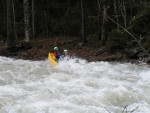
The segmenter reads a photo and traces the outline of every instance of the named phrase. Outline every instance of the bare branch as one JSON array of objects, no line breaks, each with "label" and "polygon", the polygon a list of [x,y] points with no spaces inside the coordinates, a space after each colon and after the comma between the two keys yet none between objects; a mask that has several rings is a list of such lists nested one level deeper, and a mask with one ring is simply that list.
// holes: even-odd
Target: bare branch
[{"label": "bare branch", "polygon": [[139,41],[140,42],[145,38],[140,35],[139,38],[140,38]]},{"label": "bare branch", "polygon": [[125,28],[116,22],[105,13],[105,16],[109,19],[116,24],[121,28],[133,38],[137,43],[140,47],[148,56],[149,58],[150,55],[141,44],[137,38]]},{"label": "bare branch", "polygon": [[108,113],[112,113],[105,107],[104,107]]},{"label": "bare branch", "polygon": [[132,113],[137,109],[140,107],[138,106],[129,113]]},{"label": "bare branch", "polygon": [[123,108],[125,109],[121,112],[123,113],[125,113],[123,112],[127,109],[128,105],[127,105]]}]

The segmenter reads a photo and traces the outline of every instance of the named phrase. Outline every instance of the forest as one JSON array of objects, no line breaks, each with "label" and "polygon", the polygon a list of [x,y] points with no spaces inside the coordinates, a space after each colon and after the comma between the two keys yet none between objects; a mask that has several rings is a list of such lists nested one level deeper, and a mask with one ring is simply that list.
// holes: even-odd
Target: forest
[{"label": "forest", "polygon": [[150,1],[148,0],[62,0],[15,0],[1,0],[0,3],[0,39],[1,43],[5,43],[9,47],[14,47],[21,41],[29,42],[33,39],[35,41],[41,39],[52,39],[57,36],[60,41],[61,37],[65,37],[76,38],[76,40],[85,44],[89,47],[94,48],[98,48],[105,47],[107,52],[112,53],[116,52],[116,51],[129,53],[133,55],[129,55],[131,58],[148,57],[150,56]]}]

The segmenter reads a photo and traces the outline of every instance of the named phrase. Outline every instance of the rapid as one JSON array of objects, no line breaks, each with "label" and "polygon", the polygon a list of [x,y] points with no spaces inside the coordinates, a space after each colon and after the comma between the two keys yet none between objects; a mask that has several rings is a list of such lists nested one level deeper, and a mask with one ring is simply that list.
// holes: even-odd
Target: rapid
[{"label": "rapid", "polygon": [[69,60],[65,60],[61,61],[56,67],[52,67],[47,59],[41,61],[19,60],[4,57],[0,57],[0,113],[110,113],[122,113],[124,109],[128,112],[135,109],[134,113],[150,113],[150,67],[146,65],[137,65],[128,63],[110,62],[87,62],[86,60],[75,58]]}]

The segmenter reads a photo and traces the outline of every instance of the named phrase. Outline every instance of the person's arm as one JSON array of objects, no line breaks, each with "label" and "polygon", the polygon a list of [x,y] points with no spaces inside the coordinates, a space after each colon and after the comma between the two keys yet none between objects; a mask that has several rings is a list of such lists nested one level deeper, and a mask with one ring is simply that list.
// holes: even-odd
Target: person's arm
[{"label": "person's arm", "polygon": [[55,51],[54,54],[55,58],[57,56]]}]

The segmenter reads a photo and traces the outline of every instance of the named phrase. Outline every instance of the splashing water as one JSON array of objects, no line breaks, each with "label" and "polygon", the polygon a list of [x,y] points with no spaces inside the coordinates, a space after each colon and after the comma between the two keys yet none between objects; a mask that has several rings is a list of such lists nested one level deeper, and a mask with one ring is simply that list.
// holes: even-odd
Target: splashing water
[{"label": "splashing water", "polygon": [[108,113],[108,111],[115,113],[122,113],[126,105],[129,105],[127,110],[130,111],[138,107],[133,113],[150,113],[150,68],[147,66],[140,66],[128,63],[106,62],[87,62],[84,60],[76,58],[62,61],[55,67],[50,66],[49,60],[41,61],[15,60],[10,58],[0,57],[0,113]]}]

